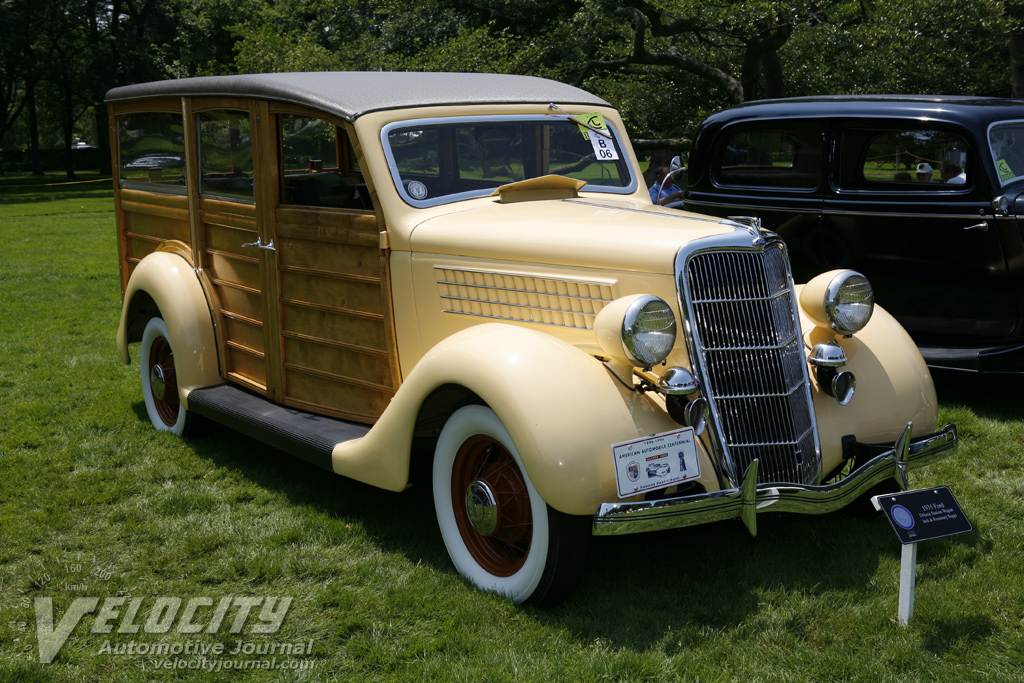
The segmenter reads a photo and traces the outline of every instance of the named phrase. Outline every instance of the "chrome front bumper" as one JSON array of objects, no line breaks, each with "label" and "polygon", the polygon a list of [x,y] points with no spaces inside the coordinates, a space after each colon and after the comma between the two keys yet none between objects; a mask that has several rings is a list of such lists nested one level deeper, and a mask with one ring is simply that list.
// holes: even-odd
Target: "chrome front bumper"
[{"label": "chrome front bumper", "polygon": [[955,449],[957,442],[956,426],[948,425],[938,432],[914,440],[910,435],[911,425],[907,425],[890,449],[876,456],[837,482],[819,486],[782,483],[756,484],[758,460],[751,463],[740,487],[716,492],[654,501],[602,504],[595,516],[593,534],[598,535],[620,535],[677,528],[736,518],[741,518],[752,535],[756,535],[756,516],[762,512],[785,512],[803,514],[823,514],[841,509],[864,495],[876,485],[893,478],[903,490],[908,489],[907,471],[947,456]]}]

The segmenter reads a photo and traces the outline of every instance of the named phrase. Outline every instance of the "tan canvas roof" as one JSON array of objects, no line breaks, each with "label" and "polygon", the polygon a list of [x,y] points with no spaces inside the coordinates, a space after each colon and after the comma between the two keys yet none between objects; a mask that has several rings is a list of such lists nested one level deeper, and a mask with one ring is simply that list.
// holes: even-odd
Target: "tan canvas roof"
[{"label": "tan canvas roof", "polygon": [[554,81],[535,77],[501,74],[416,72],[303,72],[200,77],[152,82],[115,88],[107,92],[106,101],[111,102],[163,96],[228,96],[266,99],[310,106],[350,120],[374,111],[420,106],[494,104],[580,104],[596,106],[609,106],[607,102],[581,89]]}]

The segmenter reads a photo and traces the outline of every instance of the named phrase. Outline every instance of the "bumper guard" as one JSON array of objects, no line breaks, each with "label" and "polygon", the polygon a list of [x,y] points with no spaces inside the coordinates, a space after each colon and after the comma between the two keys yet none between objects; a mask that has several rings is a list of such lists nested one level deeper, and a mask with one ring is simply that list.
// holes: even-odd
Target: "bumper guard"
[{"label": "bumper guard", "polygon": [[757,484],[757,459],[747,468],[741,487],[709,493],[652,501],[602,504],[594,520],[593,534],[598,535],[620,535],[678,528],[740,517],[752,535],[757,533],[756,517],[761,512],[785,512],[803,514],[824,514],[841,509],[864,495],[876,485],[893,478],[904,491],[908,488],[907,471],[950,455],[957,445],[957,433],[954,425],[947,425],[938,432],[915,439],[910,436],[912,425],[908,424],[891,447],[862,465],[838,481],[823,485],[805,485],[786,483],[771,483]]}]

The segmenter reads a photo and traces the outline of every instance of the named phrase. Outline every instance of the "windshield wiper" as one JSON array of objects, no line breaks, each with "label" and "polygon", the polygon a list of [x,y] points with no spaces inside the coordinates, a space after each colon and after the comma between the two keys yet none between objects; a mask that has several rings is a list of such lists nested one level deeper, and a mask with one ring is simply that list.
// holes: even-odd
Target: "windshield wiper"
[{"label": "windshield wiper", "polygon": [[584,115],[572,115],[565,111],[557,105],[551,102],[548,107],[565,115],[573,122],[609,139],[613,138],[612,134],[608,130],[599,128],[581,117]]}]

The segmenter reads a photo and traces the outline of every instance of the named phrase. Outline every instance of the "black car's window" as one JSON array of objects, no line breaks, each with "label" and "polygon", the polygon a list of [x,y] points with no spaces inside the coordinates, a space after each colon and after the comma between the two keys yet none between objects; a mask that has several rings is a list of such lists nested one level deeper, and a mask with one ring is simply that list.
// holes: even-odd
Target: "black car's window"
[{"label": "black car's window", "polygon": [[841,140],[839,182],[845,188],[862,188],[936,191],[967,185],[970,145],[963,136],[947,130],[899,128],[879,131],[851,129],[844,132]]},{"label": "black car's window", "polygon": [[1024,176],[1024,121],[1009,121],[996,124],[991,127],[988,135],[991,154],[999,174],[1000,181],[1004,185]]},{"label": "black car's window", "polygon": [[181,113],[145,112],[122,115],[118,119],[119,173],[122,187],[184,195],[186,182],[184,153],[183,120]]},{"label": "black car's window", "polygon": [[803,189],[816,189],[822,177],[822,129],[814,124],[795,126],[779,126],[742,129],[726,137],[715,153],[713,168],[716,182],[722,185]]}]

